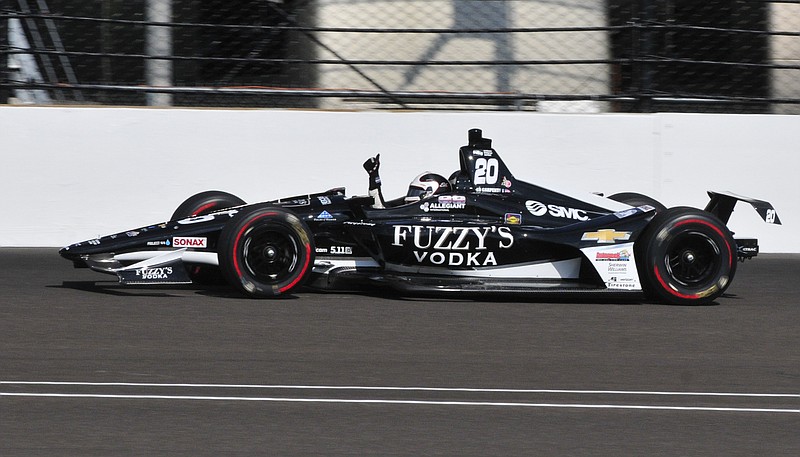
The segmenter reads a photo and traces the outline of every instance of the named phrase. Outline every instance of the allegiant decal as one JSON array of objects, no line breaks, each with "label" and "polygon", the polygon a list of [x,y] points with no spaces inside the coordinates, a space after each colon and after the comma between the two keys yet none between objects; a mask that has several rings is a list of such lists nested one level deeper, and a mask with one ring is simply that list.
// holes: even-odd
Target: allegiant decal
[{"label": "allegiant decal", "polygon": [[[393,246],[407,246],[410,242],[415,249],[413,254],[417,262],[437,265],[460,266],[478,266],[497,265],[495,254],[491,249],[510,249],[514,243],[514,238],[509,227],[500,226],[482,227],[457,227],[402,225],[394,226]],[[499,238],[490,237],[489,234],[497,234]]]}]

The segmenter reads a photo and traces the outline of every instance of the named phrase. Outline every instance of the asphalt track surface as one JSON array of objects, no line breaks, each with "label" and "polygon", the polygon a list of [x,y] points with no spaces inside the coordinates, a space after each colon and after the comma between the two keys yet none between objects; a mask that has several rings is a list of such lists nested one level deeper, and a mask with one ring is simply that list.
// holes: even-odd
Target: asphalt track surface
[{"label": "asphalt track surface", "polygon": [[712,305],[697,307],[665,306],[632,300],[515,296],[485,300],[399,297],[388,294],[300,293],[283,300],[245,300],[226,288],[122,288],[112,278],[85,270],[75,270],[52,249],[5,249],[0,251],[0,456],[123,456],[382,455],[502,456],[519,455],[722,455],[800,456],[800,255],[763,255],[742,265],[728,293]]}]

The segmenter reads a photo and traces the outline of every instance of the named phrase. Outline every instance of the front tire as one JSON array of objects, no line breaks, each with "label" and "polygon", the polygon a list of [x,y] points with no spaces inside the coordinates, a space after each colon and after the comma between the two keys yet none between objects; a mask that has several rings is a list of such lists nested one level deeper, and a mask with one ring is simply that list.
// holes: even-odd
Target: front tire
[{"label": "front tire", "polygon": [[724,293],[735,275],[737,263],[736,244],[729,229],[714,215],[705,211],[687,207],[676,207],[658,213],[637,242],[638,267],[644,288],[649,297],[665,303],[690,305],[710,303]]},{"label": "front tire", "polygon": [[306,225],[294,214],[279,208],[268,206],[255,206],[243,210],[236,214],[222,231],[218,245],[218,253],[220,268],[225,279],[233,286],[250,297],[274,297],[285,294],[297,289],[305,280],[313,268],[315,248],[312,234]]}]

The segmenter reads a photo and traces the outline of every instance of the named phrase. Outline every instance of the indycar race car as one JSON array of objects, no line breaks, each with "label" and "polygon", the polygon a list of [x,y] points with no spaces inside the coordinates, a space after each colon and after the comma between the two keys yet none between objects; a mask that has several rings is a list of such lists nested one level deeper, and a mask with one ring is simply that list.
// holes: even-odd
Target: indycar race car
[{"label": "indycar race car", "polygon": [[249,205],[229,192],[209,191],[194,195],[180,205],[169,221],[74,244],[61,249],[60,254],[78,266],[117,276],[121,284],[202,284],[220,275],[232,286],[250,297],[273,297],[291,293],[303,285],[319,289],[356,289],[363,286],[390,287],[402,293],[441,292],[533,293],[598,292],[643,293],[654,301],[679,304],[703,304],[718,298],[732,282],[739,261],[758,255],[756,239],[734,239],[726,224],[738,200],[751,204],[766,223],[781,224],[770,203],[723,192],[709,192],[710,201],[704,210],[687,207],[667,208],[647,196],[630,192],[604,198],[593,194],[578,198],[517,179],[478,128],[471,130],[468,144],[459,149],[460,168],[447,180],[428,173],[414,181],[407,196],[386,203],[378,191],[377,157],[364,164],[371,177],[370,195],[348,197],[343,188]]}]

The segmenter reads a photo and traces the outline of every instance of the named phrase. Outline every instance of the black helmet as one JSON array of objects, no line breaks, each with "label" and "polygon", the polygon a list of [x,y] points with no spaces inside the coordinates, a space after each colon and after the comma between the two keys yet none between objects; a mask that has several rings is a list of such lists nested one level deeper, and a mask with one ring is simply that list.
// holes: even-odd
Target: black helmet
[{"label": "black helmet", "polygon": [[405,201],[408,203],[423,199],[433,195],[449,192],[451,188],[450,184],[446,178],[437,174],[429,172],[425,172],[415,177],[410,184]]}]

